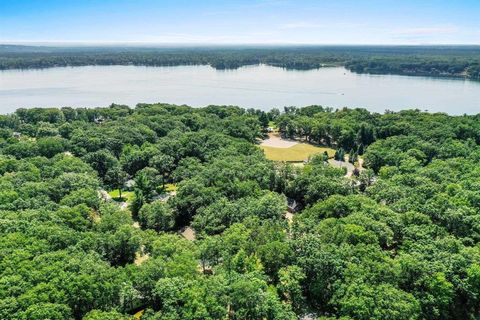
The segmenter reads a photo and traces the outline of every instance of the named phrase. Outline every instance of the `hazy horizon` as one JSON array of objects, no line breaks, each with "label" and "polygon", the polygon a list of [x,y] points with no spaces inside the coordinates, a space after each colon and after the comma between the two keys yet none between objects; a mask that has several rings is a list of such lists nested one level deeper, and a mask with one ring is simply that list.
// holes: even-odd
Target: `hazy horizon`
[{"label": "hazy horizon", "polygon": [[148,42],[101,42],[83,42],[79,41],[63,42],[19,42],[14,41],[10,42],[0,42],[0,46],[12,46],[35,47],[63,47],[67,48],[84,47],[115,47],[120,48],[127,47],[160,48],[202,48],[206,47],[225,48],[237,48],[242,47],[265,48],[294,47],[480,47],[480,44],[460,43],[456,44],[452,43],[424,44],[414,44],[374,43],[370,44],[364,43],[337,43],[277,43],[273,44],[251,43],[170,43]]}]

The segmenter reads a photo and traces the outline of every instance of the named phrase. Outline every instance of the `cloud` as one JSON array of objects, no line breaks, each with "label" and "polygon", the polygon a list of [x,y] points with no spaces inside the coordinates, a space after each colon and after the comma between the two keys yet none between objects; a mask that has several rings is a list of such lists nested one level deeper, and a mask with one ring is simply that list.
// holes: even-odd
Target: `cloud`
[{"label": "cloud", "polygon": [[207,16],[223,16],[233,14],[235,14],[249,10],[253,10],[264,9],[267,7],[276,7],[289,5],[293,3],[289,0],[259,0],[252,3],[245,3],[237,5],[226,7],[220,10],[212,10],[203,12],[202,15]]},{"label": "cloud", "polygon": [[442,26],[410,27],[401,28],[395,29],[390,31],[391,38],[395,41],[399,41],[404,43],[417,44],[429,44],[450,43],[452,44],[465,42],[459,39],[461,28],[454,25],[444,25]]},{"label": "cloud", "polygon": [[392,35],[417,36],[430,36],[437,35],[454,34],[458,32],[460,28],[459,27],[450,25],[450,26],[427,27],[405,28],[397,29],[392,31]]},{"label": "cloud", "polygon": [[288,23],[281,26],[279,27],[282,29],[303,29],[308,28],[306,29],[313,28],[322,28],[326,26],[325,24],[314,23],[310,22],[295,22],[291,23]]},{"label": "cloud", "polygon": [[137,36],[134,41],[120,41],[127,43],[141,43],[164,44],[250,44],[248,43],[257,44],[280,44],[285,42],[283,39],[275,37],[274,34],[267,32],[251,32],[251,33],[231,35],[223,34],[211,35],[205,34],[183,33],[172,33],[141,35]]},{"label": "cloud", "polygon": [[330,23],[320,23],[314,22],[302,21],[300,22],[293,22],[284,24],[279,26],[280,29],[318,29],[327,28],[331,29],[346,28],[352,28],[367,27],[367,25],[363,24],[346,22]]}]

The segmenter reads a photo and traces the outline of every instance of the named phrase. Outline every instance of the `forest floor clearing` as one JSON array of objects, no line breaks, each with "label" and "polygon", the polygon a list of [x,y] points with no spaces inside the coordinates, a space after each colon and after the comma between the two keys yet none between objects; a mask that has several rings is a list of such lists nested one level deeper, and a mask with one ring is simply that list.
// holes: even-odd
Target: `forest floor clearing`
[{"label": "forest floor clearing", "polygon": [[293,221],[293,213],[292,213],[288,211],[285,212],[285,217],[287,220],[290,225]]},{"label": "forest floor clearing", "polygon": [[133,315],[133,319],[138,320],[140,320],[145,312],[145,309],[143,309],[137,312]]},{"label": "forest floor clearing", "polygon": [[137,266],[141,265],[143,263],[147,260],[149,259],[150,255],[148,253],[144,254],[142,249],[141,251],[136,253],[135,256],[134,264]]},{"label": "forest floor clearing", "polygon": [[172,184],[170,183],[165,185],[165,191],[168,193],[176,193],[177,189],[177,185],[176,184]]},{"label": "forest floor clearing", "polygon": [[196,234],[194,229],[190,227],[185,227],[180,233],[184,238],[190,241],[194,241],[196,238]]}]

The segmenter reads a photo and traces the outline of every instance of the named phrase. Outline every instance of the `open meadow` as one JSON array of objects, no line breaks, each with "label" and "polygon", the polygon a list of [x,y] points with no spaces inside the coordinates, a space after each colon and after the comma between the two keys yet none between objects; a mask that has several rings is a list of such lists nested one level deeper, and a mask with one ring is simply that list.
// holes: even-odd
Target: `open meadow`
[{"label": "open meadow", "polygon": [[266,146],[259,146],[264,150],[266,158],[270,160],[277,161],[296,162],[300,162],[308,159],[313,155],[322,153],[326,151],[331,158],[335,154],[335,150],[331,148],[322,147],[318,147],[310,144],[304,143],[299,143],[287,148],[282,148]]}]

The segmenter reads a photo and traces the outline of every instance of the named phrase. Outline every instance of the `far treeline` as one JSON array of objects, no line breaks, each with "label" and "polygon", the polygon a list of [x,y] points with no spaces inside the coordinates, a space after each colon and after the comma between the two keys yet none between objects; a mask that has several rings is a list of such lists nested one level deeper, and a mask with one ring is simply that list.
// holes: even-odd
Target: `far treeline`
[{"label": "far treeline", "polygon": [[[199,108],[163,104],[141,105],[133,109],[118,105],[94,109],[19,109],[13,114],[0,116],[0,319],[25,320],[171,320],[175,319],[292,320],[306,318],[324,320],[429,320],[478,319],[480,315],[480,115],[452,116],[415,110],[379,114],[360,109],[333,110],[319,106],[263,111],[226,106]],[[267,160],[257,143],[269,132],[269,126],[277,127],[281,135],[344,150],[363,159],[365,169],[348,177],[345,168],[332,167],[324,154],[315,155],[302,166]],[[106,199],[106,192],[129,191],[127,205]],[[285,211],[293,200],[300,204],[291,221]],[[179,235],[187,226],[196,231],[196,239]]]},{"label": "far treeline", "polygon": [[263,64],[297,70],[306,70],[329,66],[345,66],[348,70],[358,73],[411,75],[417,76],[452,77],[480,80],[480,46],[289,46],[267,47],[238,46],[224,47],[185,47],[181,48],[167,47],[150,48],[146,47],[44,47],[0,45],[0,70],[11,69],[44,68],[70,66],[107,65],[167,66],[190,65],[209,65],[217,69],[234,69],[248,65]]}]

